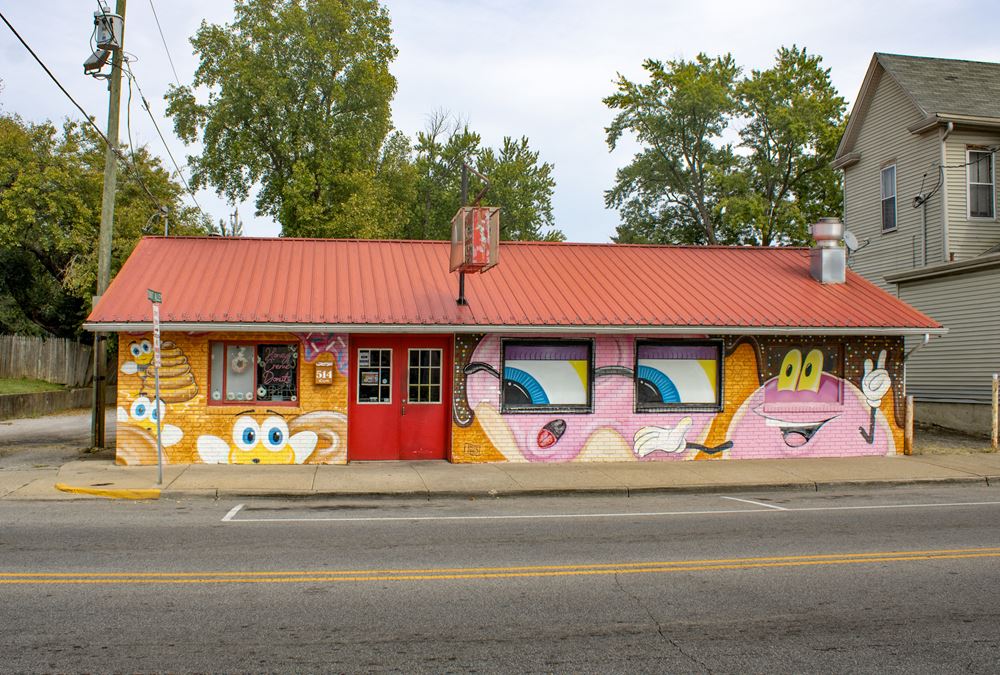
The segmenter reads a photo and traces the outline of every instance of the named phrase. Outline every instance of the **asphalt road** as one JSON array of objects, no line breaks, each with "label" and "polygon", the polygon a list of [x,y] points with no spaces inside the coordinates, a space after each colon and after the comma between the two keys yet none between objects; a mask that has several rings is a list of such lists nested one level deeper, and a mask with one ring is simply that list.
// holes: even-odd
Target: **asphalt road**
[{"label": "asphalt road", "polygon": [[116,424],[116,409],[112,407],[106,411],[106,442],[109,449],[96,454],[82,452],[91,444],[91,412],[74,410],[48,416],[0,421],[0,469],[19,469],[58,466],[68,461],[79,459],[113,459]]},{"label": "asphalt road", "polygon": [[983,486],[866,492],[527,499],[478,501],[270,502],[148,502],[0,502],[0,671],[110,671],[789,672],[797,671],[996,672],[1000,659],[1000,490]]}]

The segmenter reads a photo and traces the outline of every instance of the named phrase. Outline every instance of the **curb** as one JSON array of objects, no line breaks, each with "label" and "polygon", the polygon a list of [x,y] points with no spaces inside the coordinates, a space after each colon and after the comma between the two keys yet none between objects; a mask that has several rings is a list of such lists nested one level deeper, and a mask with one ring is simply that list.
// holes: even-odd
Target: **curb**
[{"label": "curb", "polygon": [[1000,482],[990,482],[986,476],[967,476],[969,477],[881,479],[853,479],[838,481],[808,481],[773,483],[692,484],[687,485],[630,487],[622,486],[546,489],[543,488],[429,491],[425,490],[377,491],[344,492],[303,490],[263,490],[218,488],[163,490],[162,499],[208,498],[213,499],[239,499],[243,498],[309,500],[411,499],[427,500],[440,499],[491,499],[521,497],[556,497],[560,496],[595,497],[635,497],[647,495],[799,491],[814,492],[848,487],[869,488],[884,488],[914,486],[955,485],[974,485],[997,486]]},{"label": "curb", "polygon": [[815,483],[816,491],[848,487],[893,487],[947,485],[970,485],[981,484],[987,486],[997,486],[992,484],[987,476],[979,476],[971,475],[967,477],[932,478],[879,479],[854,479],[839,481],[827,481]]},{"label": "curb", "polygon": [[152,500],[159,499],[161,494],[161,489],[155,488],[141,488],[119,489],[97,488],[82,486],[72,486],[62,483],[57,483],[53,486],[59,491],[76,494],[80,494],[113,499],[140,500]]}]

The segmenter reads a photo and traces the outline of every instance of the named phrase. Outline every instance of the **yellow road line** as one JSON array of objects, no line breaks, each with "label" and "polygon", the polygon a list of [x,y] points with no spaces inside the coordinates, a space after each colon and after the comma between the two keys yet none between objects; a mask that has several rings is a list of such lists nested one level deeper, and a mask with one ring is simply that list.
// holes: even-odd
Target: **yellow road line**
[{"label": "yellow road line", "polygon": [[134,572],[122,571],[96,572],[60,572],[56,573],[28,572],[0,572],[0,578],[12,576],[53,577],[106,577],[111,576],[148,577],[219,576],[289,576],[396,574],[448,573],[564,570],[641,567],[730,563],[753,563],[763,561],[791,561],[837,559],[857,557],[862,558],[893,556],[935,555],[954,553],[1000,553],[1000,547],[977,547],[973,548],[845,553],[740,558],[700,559],[681,561],[657,561],[548,565],[508,566],[498,567],[423,568],[343,570],[297,570],[263,571]]},{"label": "yellow road line", "polygon": [[881,563],[955,559],[990,558],[1000,557],[1000,547],[875,553],[854,553],[754,558],[584,565],[569,565],[400,570],[230,572],[118,572],[38,573],[0,572],[0,584],[158,584],[263,583],[297,583],[450,580],[609,575],[614,574],[643,574],[681,572]]}]

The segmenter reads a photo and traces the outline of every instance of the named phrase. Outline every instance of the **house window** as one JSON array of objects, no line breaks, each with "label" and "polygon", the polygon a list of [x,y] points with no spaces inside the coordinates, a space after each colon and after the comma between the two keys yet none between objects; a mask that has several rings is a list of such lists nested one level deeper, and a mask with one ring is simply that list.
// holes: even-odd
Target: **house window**
[{"label": "house window", "polygon": [[219,404],[247,403],[252,404],[294,404],[297,400],[298,376],[298,345],[293,343],[277,343],[213,342],[210,346],[210,380],[211,402]]},{"label": "house window", "polygon": [[968,194],[969,218],[994,218],[995,210],[994,164],[993,153],[989,151],[968,150]]},{"label": "house window", "polygon": [[896,229],[896,165],[891,165],[881,170],[881,223],[883,232],[892,231]]},{"label": "house window", "polygon": [[635,412],[670,412],[680,410],[721,410],[722,348],[719,342],[708,342],[639,340],[636,345],[635,390]]},{"label": "house window", "polygon": [[592,411],[593,369],[593,342],[588,340],[539,341],[535,340],[503,340],[502,345],[502,368],[501,407],[503,412],[530,412],[553,411],[588,413]]}]

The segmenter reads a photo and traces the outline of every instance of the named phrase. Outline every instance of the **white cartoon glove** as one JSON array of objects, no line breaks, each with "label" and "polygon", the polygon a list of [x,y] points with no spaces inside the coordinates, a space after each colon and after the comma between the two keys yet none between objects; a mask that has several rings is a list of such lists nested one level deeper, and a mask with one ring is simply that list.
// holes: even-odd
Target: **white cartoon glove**
[{"label": "white cartoon glove", "polygon": [[865,359],[863,375],[861,382],[861,391],[871,408],[878,408],[881,404],[882,399],[891,385],[891,379],[888,372],[885,368],[886,356],[886,351],[882,349],[878,356],[877,367],[873,368],[873,363],[871,359]]},{"label": "white cartoon glove", "polygon": [[693,423],[692,418],[688,416],[681,419],[674,429],[662,427],[650,426],[639,428],[634,437],[634,449],[639,457],[644,457],[655,451],[661,451],[671,453],[683,452],[686,448],[686,434],[690,429]]}]

